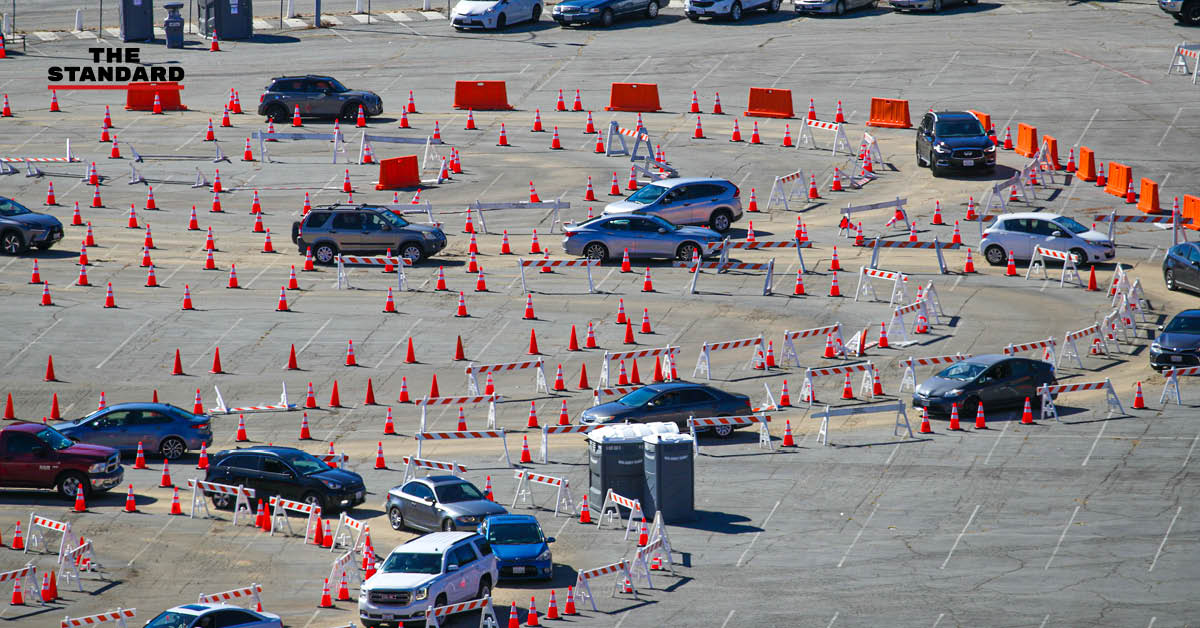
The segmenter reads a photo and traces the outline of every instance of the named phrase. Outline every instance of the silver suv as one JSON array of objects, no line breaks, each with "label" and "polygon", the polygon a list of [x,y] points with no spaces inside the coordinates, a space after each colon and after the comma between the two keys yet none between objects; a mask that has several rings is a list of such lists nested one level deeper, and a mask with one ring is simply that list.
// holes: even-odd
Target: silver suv
[{"label": "silver suv", "polygon": [[378,116],[383,112],[381,96],[369,91],[348,89],[334,78],[326,76],[307,75],[275,78],[260,99],[258,114],[280,122],[290,121],[297,106],[302,117],[339,117],[344,120],[354,120],[357,115],[358,107],[362,106],[365,117]]},{"label": "silver suv", "polygon": [[63,238],[64,233],[62,223],[56,218],[50,215],[36,213],[12,199],[0,196],[0,250],[9,255],[21,255],[32,245],[41,250],[46,250]]},{"label": "silver suv", "polygon": [[390,249],[393,254],[410,259],[415,263],[432,256],[444,249],[448,243],[445,233],[437,226],[411,223],[385,206],[334,204],[313,209],[299,221],[292,224],[292,238],[303,255],[311,245],[316,263],[332,264],[339,253],[362,254],[384,254]]},{"label": "silver suv", "polygon": [[454,531],[432,533],[415,539],[393,549],[376,574],[367,580],[360,589],[358,608],[361,623],[367,628],[400,627],[404,622],[422,619],[427,608],[462,602],[489,596],[499,575],[496,557],[486,539],[476,533]]},{"label": "silver suv", "polygon": [[739,187],[727,180],[716,178],[678,178],[651,182],[624,199],[605,206],[604,215],[637,214],[655,215],[675,225],[705,225],[717,232],[724,233],[742,216]]}]

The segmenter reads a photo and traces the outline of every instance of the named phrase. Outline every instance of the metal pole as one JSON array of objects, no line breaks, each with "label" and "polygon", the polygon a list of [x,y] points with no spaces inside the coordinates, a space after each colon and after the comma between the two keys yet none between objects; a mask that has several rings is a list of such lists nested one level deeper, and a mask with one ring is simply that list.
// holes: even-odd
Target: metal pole
[{"label": "metal pole", "polygon": [[371,11],[371,0],[368,0],[367,5],[367,24],[370,25]]},{"label": "metal pole", "polygon": [[314,27],[318,28],[322,28],[321,11],[321,0],[315,0],[315,16]]},{"label": "metal pole", "polygon": [[[104,32],[103,25],[103,0],[99,0],[99,24],[97,32],[97,39],[102,41]],[[13,0],[14,4],[15,6],[15,0]]]}]

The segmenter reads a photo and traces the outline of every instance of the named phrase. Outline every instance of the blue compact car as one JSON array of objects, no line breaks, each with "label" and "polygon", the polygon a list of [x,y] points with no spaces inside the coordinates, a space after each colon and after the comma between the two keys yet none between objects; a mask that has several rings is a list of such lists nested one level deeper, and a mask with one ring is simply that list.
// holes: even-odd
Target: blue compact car
[{"label": "blue compact car", "polygon": [[487,516],[478,532],[486,538],[498,560],[499,574],[500,579],[551,579],[553,574],[552,554],[548,544],[556,540],[552,537],[546,538],[537,519],[531,515],[506,514]]}]

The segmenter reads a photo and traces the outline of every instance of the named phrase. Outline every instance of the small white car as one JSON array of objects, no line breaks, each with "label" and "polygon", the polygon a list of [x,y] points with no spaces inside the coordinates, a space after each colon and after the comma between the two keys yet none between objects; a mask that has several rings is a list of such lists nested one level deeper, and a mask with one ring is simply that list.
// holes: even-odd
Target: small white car
[{"label": "small white car", "polygon": [[1028,260],[1033,257],[1035,246],[1071,253],[1078,258],[1077,264],[1111,261],[1115,256],[1115,247],[1107,235],[1090,229],[1071,218],[1057,214],[1037,212],[1001,214],[992,225],[984,230],[979,249],[989,264],[996,266],[1006,264],[1010,250],[1015,259]]},{"label": "small white car", "polygon": [[145,628],[220,628],[224,627],[249,628],[282,628],[281,618],[274,613],[258,612],[223,603],[194,603],[178,606],[162,612],[145,624]]},{"label": "small white car", "polygon": [[473,29],[502,29],[509,25],[525,21],[538,22],[543,12],[543,4],[541,0],[460,0],[451,13],[451,24],[456,30]]},{"label": "small white car", "polygon": [[783,0],[685,0],[684,10],[688,19],[694,22],[703,17],[721,18],[736,22],[741,20],[745,11],[762,9],[769,13],[778,13]]},{"label": "small white car", "polygon": [[401,627],[407,621],[423,619],[427,608],[468,601],[490,596],[499,576],[497,559],[485,537],[472,532],[455,531],[430,533],[394,548],[376,574],[361,585],[358,605],[360,621],[366,628]]},{"label": "small white car", "polygon": [[839,16],[845,15],[846,11],[869,6],[874,7],[877,0],[793,0],[793,7],[796,13],[809,13],[832,14]]}]

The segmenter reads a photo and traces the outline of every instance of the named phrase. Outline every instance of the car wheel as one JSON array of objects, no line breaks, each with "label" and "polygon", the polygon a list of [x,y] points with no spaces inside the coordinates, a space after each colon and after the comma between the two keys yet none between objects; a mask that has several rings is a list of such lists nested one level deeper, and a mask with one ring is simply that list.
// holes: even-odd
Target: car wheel
[{"label": "car wheel", "polygon": [[[645,13],[647,18],[653,19],[657,17],[659,13],[659,9],[658,0],[652,0],[648,4]],[[773,2],[778,2],[778,0],[773,0]]]},{"label": "car wheel", "polygon": [[742,8],[741,3],[735,1],[731,7],[729,17],[730,21],[737,22],[742,19]]},{"label": "car wheel", "polygon": [[439,607],[446,606],[448,602],[447,601],[447,597],[444,593],[438,595],[435,599],[434,607]]},{"label": "car wheel", "polygon": [[323,499],[322,499],[321,495],[313,491],[308,491],[302,496],[301,501],[306,504],[320,508],[324,511],[326,510]]},{"label": "car wheel", "polygon": [[24,238],[20,232],[13,230],[9,230],[4,232],[0,239],[0,250],[9,255],[19,255],[25,251],[26,245]]},{"label": "car wheel", "polygon": [[541,16],[542,11],[542,7],[539,5],[535,5],[532,10],[531,15],[531,22],[535,23],[539,21]]},{"label": "car wheel", "polygon": [[281,123],[289,121],[291,114],[287,108],[279,104],[274,104],[269,107],[266,112],[266,117],[270,120]]},{"label": "car wheel", "polygon": [[505,28],[507,23],[507,19],[505,14],[501,14],[497,19],[496,25],[496,29],[501,29]]},{"label": "car wheel", "polygon": [[323,265],[330,265],[334,263],[338,253],[338,249],[336,245],[326,242],[318,245],[314,251],[315,261]]},{"label": "car wheel", "polygon": [[74,500],[80,487],[82,487],[86,497],[92,492],[85,476],[81,474],[72,472],[64,474],[59,480],[58,485],[60,495],[64,498],[70,500]]},{"label": "car wheel", "polygon": [[942,169],[936,164],[932,149],[931,149],[928,155],[927,160],[931,173],[932,177],[940,177],[942,173]]},{"label": "car wheel", "polygon": [[709,225],[711,229],[719,233],[724,233],[730,229],[732,222],[732,214],[727,210],[718,210],[711,215]]},{"label": "car wheel", "polygon": [[1183,7],[1179,15],[1179,19],[1184,23],[1196,26],[1200,26],[1200,2],[1188,2]]},{"label": "car wheel", "polygon": [[682,261],[691,261],[701,249],[694,243],[686,242],[679,246],[676,253],[676,259]]},{"label": "car wheel", "polygon": [[1172,269],[1168,269],[1164,271],[1164,282],[1168,291],[1178,291],[1178,286],[1176,282],[1174,270]]},{"label": "car wheel", "polygon": [[973,420],[977,414],[980,403],[979,399],[976,397],[967,397],[959,409],[960,420],[964,421]]},{"label": "car wheel", "polygon": [[695,22],[699,22],[700,19],[698,15],[690,14],[686,14],[689,21]]},{"label": "car wheel", "polygon": [[388,511],[388,519],[390,524],[393,529],[399,531],[404,529],[405,525],[402,509],[393,505]]},{"label": "car wheel", "polygon": [[734,431],[733,426],[727,425],[718,425],[713,427],[713,432],[718,438],[725,439],[730,437]]},{"label": "car wheel", "polygon": [[400,246],[400,253],[402,257],[409,259],[415,264],[423,260],[424,252],[420,245],[415,243],[406,243]]},{"label": "car wheel", "polygon": [[234,506],[234,496],[227,494],[212,494],[212,502],[215,508],[222,510],[232,510]]},{"label": "car wheel", "polygon": [[[356,121],[358,108],[360,104],[354,100],[346,103],[342,108],[340,115],[340,118],[344,121]],[[364,107],[364,116],[366,115]]]},{"label": "car wheel", "polygon": [[482,599],[491,596],[491,592],[492,590],[490,577],[485,575],[480,580],[478,590],[475,599]]},{"label": "car wheel", "polygon": [[835,14],[840,17],[845,15],[845,6],[844,1],[840,0],[835,4]]},{"label": "car wheel", "polygon": [[606,246],[597,242],[587,244],[583,251],[584,257],[588,259],[594,259],[603,262],[608,259],[609,253]]},{"label": "car wheel", "polygon": [[456,528],[454,523],[452,519],[446,518],[448,519],[443,520],[441,527],[442,531],[454,531]]},{"label": "car wheel", "polygon": [[610,9],[605,9],[601,16],[601,25],[605,27],[610,27],[614,22],[614,12]]},{"label": "car wheel", "polygon": [[1077,259],[1077,264],[1086,264],[1089,260],[1087,253],[1081,248],[1076,247],[1069,250],[1069,254],[1075,256]]},{"label": "car wheel", "polygon": [[767,13],[771,14],[775,14],[780,10],[781,4],[781,0],[770,0],[766,9]]},{"label": "car wheel", "polygon": [[986,261],[993,266],[999,266],[1005,264],[1007,260],[1007,255],[1004,249],[998,245],[991,245],[986,248],[984,253]]},{"label": "car wheel", "polygon": [[181,457],[187,450],[186,444],[180,438],[170,437],[161,442],[159,448],[159,453],[168,460],[173,461]]}]

